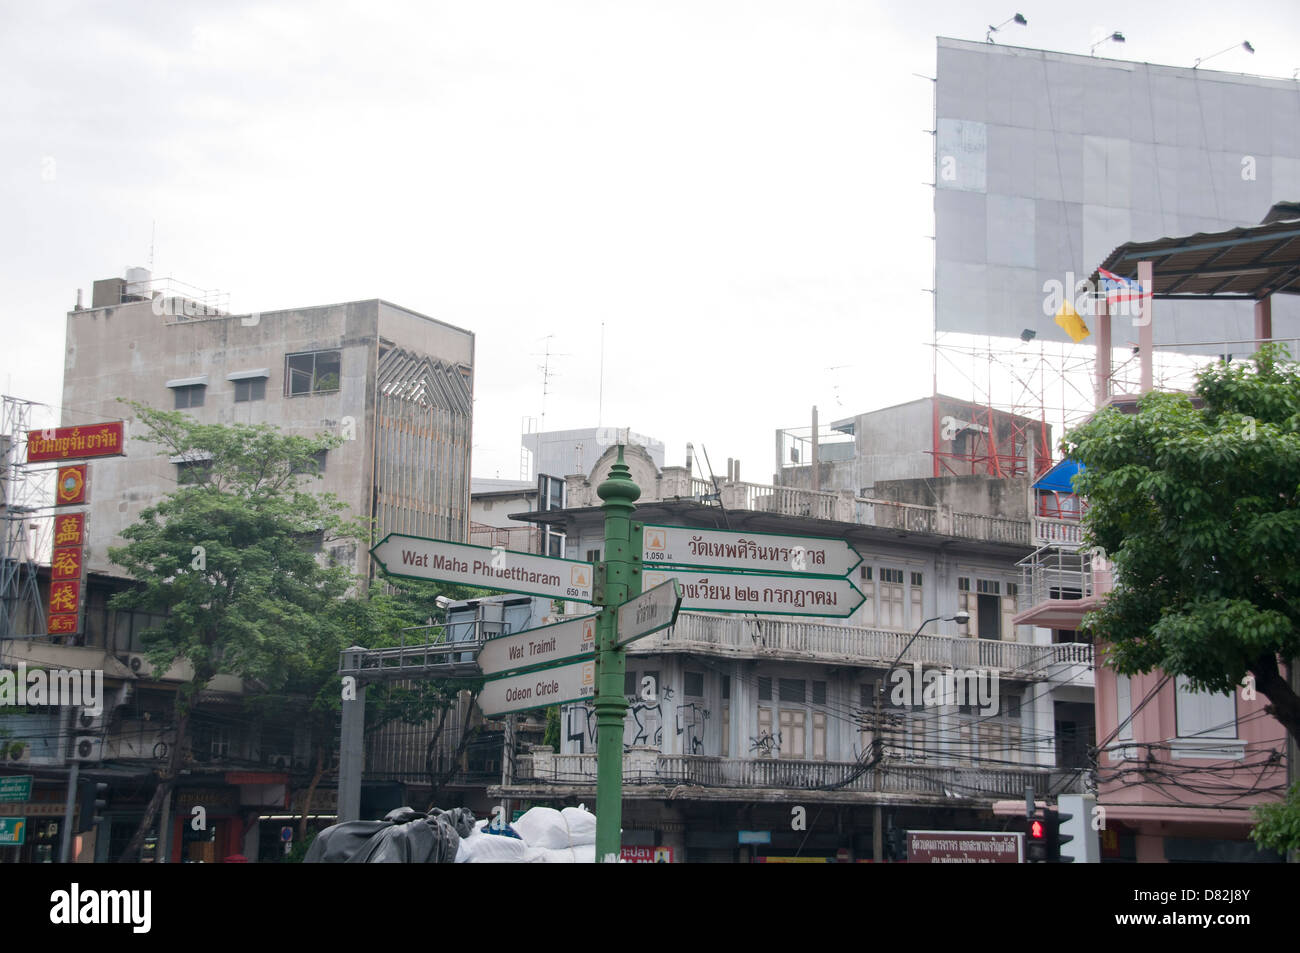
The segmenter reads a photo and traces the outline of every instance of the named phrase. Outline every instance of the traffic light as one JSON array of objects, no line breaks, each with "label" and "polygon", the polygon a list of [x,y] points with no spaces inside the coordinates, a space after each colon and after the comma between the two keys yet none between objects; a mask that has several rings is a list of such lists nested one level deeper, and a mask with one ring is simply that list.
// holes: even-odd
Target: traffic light
[{"label": "traffic light", "polygon": [[1048,857],[1047,825],[1042,815],[1036,814],[1026,820],[1026,862],[1033,863],[1039,863],[1046,862]]},{"label": "traffic light", "polygon": [[107,805],[107,796],[108,784],[104,782],[96,782],[91,780],[83,779],[78,781],[78,798],[80,809],[76,831],[80,833],[88,832],[103,820],[101,813]]},{"label": "traffic light", "polygon": [[1073,840],[1073,835],[1061,833],[1061,825],[1073,818],[1073,814],[1062,813],[1058,810],[1045,811],[1045,820],[1047,851],[1047,861],[1053,863],[1072,863],[1074,859],[1071,855],[1062,857],[1061,846]]}]

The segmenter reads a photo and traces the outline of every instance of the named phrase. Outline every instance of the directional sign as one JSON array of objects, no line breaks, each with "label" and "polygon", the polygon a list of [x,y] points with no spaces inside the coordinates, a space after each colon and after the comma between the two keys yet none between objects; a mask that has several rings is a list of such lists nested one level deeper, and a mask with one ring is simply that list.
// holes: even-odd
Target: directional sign
[{"label": "directional sign", "polygon": [[32,776],[9,776],[0,778],[0,802],[22,802],[30,800],[33,780]]},{"label": "directional sign", "polygon": [[486,681],[477,702],[485,715],[490,717],[508,713],[594,698],[596,686],[594,659]]},{"label": "directional sign", "polygon": [[863,603],[865,597],[849,580],[765,574],[743,574],[694,570],[647,570],[643,573],[643,587],[653,587],[675,578],[683,587],[682,609],[700,611],[836,617],[847,617]]},{"label": "directional sign", "polygon": [[618,645],[625,645],[675,623],[682,600],[681,585],[674,579],[669,579],[618,607]]},{"label": "directional sign", "polygon": [[594,569],[590,563],[446,541],[395,534],[390,534],[372,549],[371,553],[390,575],[439,580],[478,587],[591,604]]},{"label": "directional sign", "polygon": [[844,577],[862,562],[861,556],[845,540],[828,538],[746,533],[668,526],[646,525],[644,531],[643,562],[647,567],[657,564],[678,567],[685,566],[739,571],[836,577]]},{"label": "directional sign", "polygon": [[26,817],[0,817],[0,846],[22,846],[25,842],[27,822]]},{"label": "directional sign", "polygon": [[485,677],[497,677],[506,674],[593,655],[595,648],[596,615],[590,615],[487,640],[478,655],[477,661]]}]

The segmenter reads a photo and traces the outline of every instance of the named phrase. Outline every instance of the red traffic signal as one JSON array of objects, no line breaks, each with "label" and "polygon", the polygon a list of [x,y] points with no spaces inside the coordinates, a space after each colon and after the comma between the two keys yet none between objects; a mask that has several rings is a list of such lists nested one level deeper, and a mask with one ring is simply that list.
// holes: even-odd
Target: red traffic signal
[{"label": "red traffic signal", "polygon": [[1043,822],[1036,818],[1031,821],[1029,828],[1029,835],[1032,840],[1038,841],[1045,840],[1046,831]]}]

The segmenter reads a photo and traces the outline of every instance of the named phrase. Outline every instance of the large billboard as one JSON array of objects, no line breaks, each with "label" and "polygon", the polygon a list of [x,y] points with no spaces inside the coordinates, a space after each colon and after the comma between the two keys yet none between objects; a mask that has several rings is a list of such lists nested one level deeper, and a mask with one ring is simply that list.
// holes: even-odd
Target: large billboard
[{"label": "large billboard", "polygon": [[[1177,68],[939,38],[936,93],[936,329],[1016,339],[1031,329],[1039,340],[1070,341],[1054,319],[1051,289],[1087,278],[1118,244],[1259,224],[1274,202],[1300,200],[1300,83],[1199,69]],[[1222,353],[1222,346],[1191,347],[1200,342],[1242,341],[1254,336],[1250,302],[1155,301],[1154,342],[1191,352]],[[1280,294],[1273,303],[1274,334],[1278,338],[1300,336],[1300,300]],[[1114,346],[1137,339],[1116,317]]]}]

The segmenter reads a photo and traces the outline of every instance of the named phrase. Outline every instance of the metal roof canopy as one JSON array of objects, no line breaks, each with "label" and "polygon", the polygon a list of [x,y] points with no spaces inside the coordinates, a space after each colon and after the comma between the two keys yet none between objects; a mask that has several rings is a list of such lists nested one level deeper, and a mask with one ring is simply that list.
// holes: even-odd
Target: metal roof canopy
[{"label": "metal roof canopy", "polygon": [[[1128,242],[1116,248],[1099,266],[1125,278],[1137,278],[1138,261],[1148,260],[1153,263],[1153,298],[1171,299],[1261,300],[1275,293],[1300,294],[1300,209],[1293,203],[1277,203],[1262,225],[1235,228],[1222,232],[1163,238],[1145,242]],[[1094,288],[1099,284],[1099,270],[1091,275]]]}]

